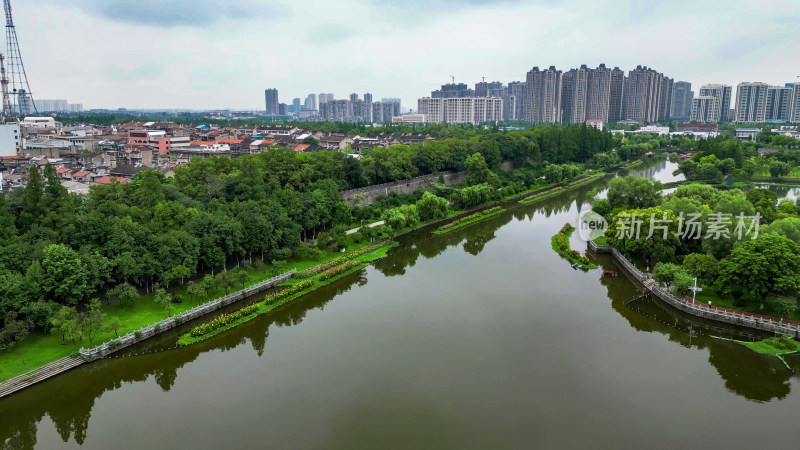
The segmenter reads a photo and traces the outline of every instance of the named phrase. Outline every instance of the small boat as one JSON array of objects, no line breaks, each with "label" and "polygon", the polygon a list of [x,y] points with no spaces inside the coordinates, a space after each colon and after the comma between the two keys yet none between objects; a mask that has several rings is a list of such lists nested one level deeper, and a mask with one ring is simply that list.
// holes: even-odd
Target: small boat
[{"label": "small boat", "polygon": [[578,267],[578,263],[573,263],[571,267],[573,268],[577,268]]},{"label": "small boat", "polygon": [[614,271],[610,270],[603,270],[602,274],[605,276],[615,276],[616,274]]}]

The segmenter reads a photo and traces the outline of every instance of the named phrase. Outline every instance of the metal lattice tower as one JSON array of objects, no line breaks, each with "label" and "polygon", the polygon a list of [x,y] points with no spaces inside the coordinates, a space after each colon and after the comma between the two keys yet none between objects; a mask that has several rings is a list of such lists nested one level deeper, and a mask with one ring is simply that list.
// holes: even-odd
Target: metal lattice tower
[{"label": "metal lattice tower", "polygon": [[4,0],[4,7],[6,19],[7,62],[10,93],[15,99],[16,111],[23,116],[37,112],[28,81],[21,54],[12,15],[10,0]]}]

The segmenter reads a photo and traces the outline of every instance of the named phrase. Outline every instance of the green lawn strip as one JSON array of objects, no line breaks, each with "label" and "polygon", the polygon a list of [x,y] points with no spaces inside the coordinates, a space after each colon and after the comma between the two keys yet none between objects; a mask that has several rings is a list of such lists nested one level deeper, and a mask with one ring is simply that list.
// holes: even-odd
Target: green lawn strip
[{"label": "green lawn strip", "polygon": [[598,180],[606,175],[604,172],[599,172],[587,178],[578,180],[565,186],[553,188],[547,191],[539,193],[529,197],[519,200],[519,203],[524,204],[529,204],[575,189]]},{"label": "green lawn strip", "polygon": [[561,247],[558,240],[559,235],[562,234],[565,236],[565,240],[568,246],[570,236],[571,236],[575,229],[574,227],[570,227],[567,231],[560,231],[551,238],[551,246],[554,251],[566,259],[571,263],[575,263],[582,264],[582,269],[589,270],[598,268],[598,266],[588,261],[588,257],[582,256],[582,258],[586,258],[582,261]]},{"label": "green lawn strip", "polygon": [[800,350],[800,344],[792,339],[783,337],[774,337],[755,342],[741,341],[715,336],[711,336],[717,339],[738,343],[758,353],[767,355],[776,356],[785,366],[791,370],[791,368],[781,356],[796,353]]},{"label": "green lawn strip", "polygon": [[[450,232],[497,215],[506,211],[504,208],[497,207],[471,215],[443,225],[444,229],[440,228],[434,231],[433,233],[438,235]],[[455,224],[456,225],[448,226],[451,224]]]},{"label": "green lawn strip", "polygon": [[[0,382],[4,381],[34,370],[68,356],[76,354],[81,347],[92,347],[116,338],[114,331],[106,331],[99,334],[91,343],[87,340],[63,343],[60,336],[40,333],[32,333],[9,350],[0,351]],[[102,310],[109,318],[116,315],[124,325],[118,330],[120,336],[160,321],[168,317],[166,310],[160,308],[154,301],[154,294],[147,294],[137,298],[135,302],[117,303],[103,306]],[[219,288],[210,292],[202,298],[189,296],[187,292],[187,284],[182,284],[167,290],[172,294],[181,296],[184,301],[179,304],[173,304],[170,313],[174,315],[225,295],[224,289]],[[300,271],[342,256],[342,252],[327,252],[317,261],[297,260],[289,263],[281,272],[295,268]],[[245,268],[249,276],[244,286],[254,285],[279,274],[267,264],[266,270],[259,270],[253,267]],[[356,251],[372,243],[350,244],[345,251],[349,252]]]},{"label": "green lawn strip", "polygon": [[601,235],[592,240],[599,246],[606,246],[608,245],[606,236],[602,235]]}]

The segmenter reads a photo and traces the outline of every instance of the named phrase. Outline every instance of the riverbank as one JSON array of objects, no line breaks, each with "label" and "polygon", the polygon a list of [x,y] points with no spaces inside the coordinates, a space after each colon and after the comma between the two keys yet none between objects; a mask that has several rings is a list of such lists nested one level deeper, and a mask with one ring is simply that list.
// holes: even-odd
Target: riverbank
[{"label": "riverbank", "polygon": [[678,298],[668,292],[663,291],[648,274],[644,273],[640,270],[620,252],[613,247],[598,246],[594,241],[589,241],[587,245],[589,250],[597,254],[610,254],[620,267],[654,296],[669,305],[679,310],[694,316],[710,320],[772,333],[782,333],[800,338],[800,322],[795,322],[790,320],[750,313],[732,309],[714,306],[688,298]]},{"label": "riverbank", "polygon": [[569,240],[575,229],[571,224],[566,223],[558,233],[551,238],[551,246],[554,251],[566,259],[576,267],[585,270],[589,270],[598,268],[598,266],[592,263],[587,256],[582,255],[577,251],[570,247]]},{"label": "riverbank", "polygon": [[793,354],[800,352],[800,344],[792,339],[780,336],[753,342],[743,341],[725,338],[716,336],[711,336],[717,339],[734,342],[742,345],[752,350],[757,353],[777,357],[790,371],[792,369],[782,356]]},{"label": "riverbank", "polygon": [[[287,289],[271,295],[261,301],[235,312],[218,317],[209,322],[199,325],[179,338],[178,345],[189,345],[206,340],[270,312],[279,307],[364,268],[371,262],[384,258],[390,249],[399,244],[395,242],[388,242],[373,250],[355,256],[330,267],[324,264],[308,270],[314,273],[309,279],[303,276],[295,277],[296,282],[288,281],[283,284],[288,285]],[[344,267],[341,271],[330,276],[327,276],[339,267]]]},{"label": "riverbank", "polygon": [[533,195],[520,199],[518,202],[522,204],[529,204],[566,192],[573,190],[599,180],[607,175],[605,172],[599,172],[593,175],[573,181],[566,185],[549,189],[543,192],[539,192]]},{"label": "riverbank", "polygon": [[498,206],[467,216],[463,217],[454,221],[441,226],[432,233],[436,234],[444,234],[464,227],[500,214],[507,210]]}]

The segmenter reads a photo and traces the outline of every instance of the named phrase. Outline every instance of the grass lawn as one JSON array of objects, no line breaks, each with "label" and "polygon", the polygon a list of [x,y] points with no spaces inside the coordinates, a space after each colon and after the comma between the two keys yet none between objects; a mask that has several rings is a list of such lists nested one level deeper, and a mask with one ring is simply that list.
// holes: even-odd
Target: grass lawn
[{"label": "grass lawn", "polygon": [[732,341],[740,344],[758,353],[777,357],[788,369],[793,370],[781,356],[796,353],[800,350],[800,343],[797,342],[790,338],[778,336],[755,342],[741,341],[712,336],[718,339]]},{"label": "grass lawn", "polygon": [[[60,335],[53,335],[38,333],[32,333],[9,350],[0,351],[0,383],[76,353],[81,347],[90,348],[117,337],[114,331],[106,331],[99,334],[91,343],[85,338],[81,341],[63,343]],[[167,311],[162,309],[155,303],[153,293],[139,297],[134,303],[128,302],[105,305],[101,308],[108,317],[115,316],[119,318],[123,325],[118,331],[120,336],[169,317]],[[292,260],[283,268],[277,269],[267,264],[264,270],[246,268],[249,277],[244,285],[252,285],[294,268],[300,271],[328,261],[343,255],[345,253],[328,251],[318,260]],[[211,292],[203,298],[193,298],[187,294],[187,285],[177,285],[167,291],[182,296],[184,300],[182,304],[173,304],[171,312],[173,315],[225,295],[222,287]],[[345,251],[350,252],[368,246],[369,242],[349,245]]]},{"label": "grass lawn", "polygon": [[[763,169],[755,172],[753,176],[757,178],[772,178],[768,166]],[[792,168],[790,174],[786,177],[791,178],[800,178],[800,166]]]},{"label": "grass lawn", "polygon": [[[702,285],[703,291],[697,294],[696,300],[707,304],[711,300],[712,306],[716,306],[763,315],[772,316],[780,319],[780,315],[773,310],[769,298],[766,302],[764,311],[759,311],[760,303],[758,300],[749,300],[745,306],[738,306],[734,305],[734,298],[730,295],[718,295],[714,292],[713,287]],[[786,318],[791,320],[800,321],[800,309],[791,316]]]}]

